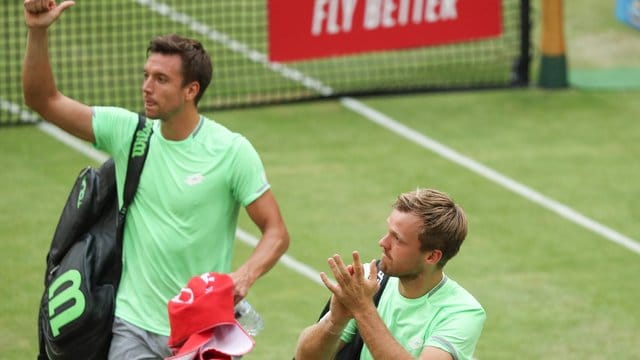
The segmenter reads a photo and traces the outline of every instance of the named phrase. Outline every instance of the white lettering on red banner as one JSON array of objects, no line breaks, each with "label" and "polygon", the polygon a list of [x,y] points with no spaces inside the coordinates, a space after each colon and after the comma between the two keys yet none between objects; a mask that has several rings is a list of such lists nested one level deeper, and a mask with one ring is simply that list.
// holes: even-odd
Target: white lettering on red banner
[{"label": "white lettering on red banner", "polygon": [[293,61],[366,52],[437,45],[477,40],[499,36],[502,32],[501,0],[269,0],[268,10],[269,14],[269,58],[273,61]]}]

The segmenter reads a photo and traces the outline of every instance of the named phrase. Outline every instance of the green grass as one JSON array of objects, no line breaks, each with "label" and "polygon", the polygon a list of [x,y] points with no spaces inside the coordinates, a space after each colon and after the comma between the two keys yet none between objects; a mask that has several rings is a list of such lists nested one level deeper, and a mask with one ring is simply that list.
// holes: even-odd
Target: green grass
[{"label": "green grass", "polygon": [[[248,135],[262,153],[294,239],[289,254],[319,270],[326,270],[325,259],[335,252],[346,254],[357,248],[368,258],[378,256],[376,241],[384,229],[384,220],[395,193],[419,186],[433,186],[447,191],[464,205],[471,219],[471,234],[460,255],[448,265],[447,272],[467,286],[486,306],[489,316],[477,354],[480,359],[535,359],[557,357],[569,359],[633,358],[640,331],[635,303],[640,291],[630,277],[639,270],[638,255],[608,241],[488,181],[351,114],[346,114],[334,103],[307,106],[278,107],[251,111],[219,113],[216,118]],[[637,110],[630,103],[639,93],[601,93],[520,91],[505,91],[448,95],[426,95],[366,100],[372,106],[517,180],[633,238],[639,239],[637,192],[634,179],[640,178],[639,168],[632,165],[640,150],[633,136],[640,130],[630,115]],[[320,286],[312,293],[295,296],[288,304],[294,309],[299,298],[317,298],[316,307],[300,309],[309,319],[324,301],[327,291]],[[255,355],[255,359],[282,357],[268,355],[275,349],[293,347],[294,339],[282,334],[280,345]],[[266,282],[268,289],[252,295],[260,307],[260,297],[274,289]],[[287,331],[279,323],[273,331]],[[603,339],[616,338],[615,344]]]},{"label": "green grass", "polygon": [[[488,318],[475,355],[480,359],[634,359],[640,357],[640,312],[637,306],[640,290],[634,277],[640,272],[639,255],[563,218],[462,167],[385,130],[333,101],[209,113],[206,114],[249,138],[261,154],[293,239],[288,255],[320,271],[327,271],[326,258],[335,253],[347,254],[358,248],[365,259],[380,256],[377,241],[385,229],[385,220],[396,194],[421,186],[443,189],[463,205],[470,218],[470,233],[459,255],[446,266],[446,272],[472,292],[487,309]],[[526,89],[514,91],[491,91],[366,98],[361,101],[447,146],[635,240],[640,240],[640,194],[639,91],[548,91]],[[0,347],[3,360],[34,358],[37,349],[36,314],[42,290],[45,256],[62,207],[79,169],[94,162],[32,127],[0,127],[0,244],[3,248],[0,269]],[[250,290],[249,299],[265,318],[266,326],[248,360],[290,359],[300,330],[314,321],[329,293],[324,287],[279,264]],[[570,66],[581,67],[640,66],[640,52],[634,42],[640,34],[613,19],[613,2],[566,0],[565,7]],[[622,40],[613,58],[602,41],[610,36]],[[252,249],[238,242],[234,263],[239,264]],[[243,213],[239,226],[255,235],[259,233]],[[594,42],[603,46],[590,46],[588,54],[581,46]]]},{"label": "green grass", "polygon": [[[640,342],[640,326],[636,302],[640,292],[632,278],[640,271],[638,255],[572,223],[547,210],[348,111],[334,101],[213,113],[208,115],[249,137],[261,154],[293,239],[289,255],[320,271],[327,270],[326,258],[336,252],[346,254],[358,248],[366,259],[379,256],[377,240],[384,231],[384,222],[396,193],[420,186],[435,187],[446,191],[462,204],[470,216],[470,235],[461,252],[445,270],[476,295],[485,306],[489,316],[476,355],[481,359],[535,359],[555,357],[570,359],[630,358],[637,355],[636,344]],[[636,140],[640,125],[633,120],[638,92],[550,92],[523,90],[409,96],[365,99],[366,103],[466,155],[633,238],[640,238],[637,180],[639,146]],[[61,207],[78,170],[91,162],[32,127],[1,128],[2,204],[0,231],[6,258],[0,265],[3,285],[0,346],[6,359],[22,359],[33,355],[36,344],[35,314],[42,287],[44,257]],[[328,293],[323,287],[279,264],[253,288],[248,298],[265,317],[266,327],[249,359],[285,359],[292,354],[299,331],[314,320]],[[251,251],[246,245],[238,243],[236,265]],[[241,228],[258,234],[245,215],[241,216]]]}]

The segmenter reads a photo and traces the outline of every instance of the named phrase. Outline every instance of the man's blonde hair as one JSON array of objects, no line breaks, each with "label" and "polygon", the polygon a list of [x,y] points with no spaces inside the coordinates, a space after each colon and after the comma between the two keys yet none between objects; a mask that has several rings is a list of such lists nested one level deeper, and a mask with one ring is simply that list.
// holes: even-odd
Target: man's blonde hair
[{"label": "man's blonde hair", "polygon": [[422,220],[421,230],[418,236],[421,243],[420,251],[441,250],[442,257],[437,266],[443,267],[447,261],[457,254],[463,241],[467,235],[468,225],[466,216],[462,208],[458,205],[445,193],[431,189],[419,189],[399,195],[393,206],[395,210],[416,215]]}]

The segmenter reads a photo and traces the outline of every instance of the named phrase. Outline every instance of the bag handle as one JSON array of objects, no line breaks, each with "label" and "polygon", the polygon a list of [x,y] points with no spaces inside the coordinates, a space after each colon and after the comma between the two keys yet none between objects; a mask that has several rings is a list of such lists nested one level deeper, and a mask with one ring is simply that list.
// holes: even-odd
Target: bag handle
[{"label": "bag handle", "polygon": [[[152,123],[147,121],[146,116],[141,113],[138,116],[138,124],[132,139],[129,154],[128,164],[123,193],[123,204],[118,213],[116,234],[117,248],[118,249],[117,258],[121,260],[122,254],[124,225],[129,206],[132,202],[138,187],[143,167],[149,150],[151,134],[153,134]],[[122,266],[122,262],[118,261],[116,270],[120,271]]]},{"label": "bag handle", "polygon": [[133,200],[139,183],[141,172],[149,150],[150,139],[153,132],[152,123],[147,123],[146,118],[143,114],[138,114],[138,124],[131,143],[128,165],[123,194],[123,205],[119,212],[123,215],[126,215],[129,206]]}]

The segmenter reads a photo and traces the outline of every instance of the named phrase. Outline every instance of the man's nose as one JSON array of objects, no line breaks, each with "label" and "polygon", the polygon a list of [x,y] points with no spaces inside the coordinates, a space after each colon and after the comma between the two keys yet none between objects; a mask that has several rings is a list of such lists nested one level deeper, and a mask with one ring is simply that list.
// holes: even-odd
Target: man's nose
[{"label": "man's nose", "polygon": [[379,240],[378,244],[383,248],[386,248],[388,243],[387,241],[388,237],[388,234],[386,234]]},{"label": "man's nose", "polygon": [[142,90],[144,93],[148,93],[151,92],[152,87],[151,86],[151,78],[149,77],[144,80],[142,84]]}]

